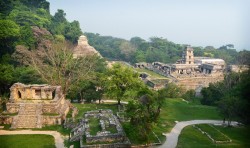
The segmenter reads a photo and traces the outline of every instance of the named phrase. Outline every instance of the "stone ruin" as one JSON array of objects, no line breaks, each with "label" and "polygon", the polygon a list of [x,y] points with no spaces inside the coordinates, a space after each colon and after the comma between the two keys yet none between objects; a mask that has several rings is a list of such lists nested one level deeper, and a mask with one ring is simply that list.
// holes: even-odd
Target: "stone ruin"
[{"label": "stone ruin", "polygon": [[198,94],[202,87],[206,87],[210,84],[208,83],[213,83],[224,79],[223,75],[226,68],[226,65],[224,60],[222,59],[218,59],[206,57],[194,57],[193,50],[194,49],[190,46],[186,46],[184,50],[182,56],[183,57],[174,64],[167,64],[159,62],[147,63],[138,63],[137,62],[136,67],[141,68],[145,68],[153,71],[169,78],[171,78],[169,82],[173,82],[179,85],[184,86],[187,90],[192,89],[196,90]]},{"label": "stone ruin", "polygon": [[[80,140],[81,147],[89,147],[93,146],[93,147],[97,146],[96,144],[106,143],[103,145],[110,147],[114,147],[114,145],[119,145],[119,147],[126,147],[130,146],[130,142],[126,136],[120,123],[118,119],[109,108],[104,110],[97,110],[89,111],[84,114],[84,117],[76,127],[71,130],[70,139],[71,143],[73,141],[78,141]],[[92,131],[91,127],[92,128],[90,123],[92,118],[100,120],[99,121],[100,131],[97,132],[96,135],[91,135],[90,129]],[[109,127],[115,129],[115,132],[109,131]],[[86,144],[83,144],[83,138],[84,136],[86,140]]]},{"label": "stone ruin", "polygon": [[7,110],[3,116],[2,114],[0,122],[4,124],[11,124],[11,128],[15,129],[16,128],[41,128],[46,125],[56,125],[56,124],[60,125],[65,119],[68,112],[70,108],[70,102],[65,99],[60,86],[52,86],[45,84],[41,84],[27,85],[20,83],[16,83],[11,86],[10,91],[10,97],[8,103],[6,103],[6,108]]},{"label": "stone ruin", "polygon": [[101,57],[100,53],[93,47],[88,44],[88,42],[87,38],[83,35],[81,35],[78,40],[78,44],[73,50],[73,56],[74,58],[83,57],[83,56],[96,54]]}]

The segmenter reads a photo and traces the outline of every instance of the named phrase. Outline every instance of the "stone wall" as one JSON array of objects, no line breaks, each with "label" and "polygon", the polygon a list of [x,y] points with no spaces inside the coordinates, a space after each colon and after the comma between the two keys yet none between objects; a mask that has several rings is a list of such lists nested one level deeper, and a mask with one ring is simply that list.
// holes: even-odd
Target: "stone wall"
[{"label": "stone wall", "polygon": [[7,112],[11,113],[15,113],[19,112],[20,104],[12,103],[6,103],[7,108]]},{"label": "stone wall", "polygon": [[12,85],[10,89],[11,94],[10,95],[10,101],[15,102],[22,100],[49,100],[56,99],[60,98],[62,93],[61,88],[60,86],[52,86],[44,84],[38,85],[25,85],[21,83],[16,83]]},{"label": "stone wall", "polygon": [[123,135],[119,134],[109,134],[111,135],[101,136],[96,136],[86,137],[86,142],[89,143],[104,142],[108,142],[119,141],[123,141],[125,137]]},{"label": "stone wall", "polygon": [[214,83],[220,81],[221,81],[225,78],[223,76],[217,77],[216,78],[211,76],[206,76],[208,77],[198,77],[182,78],[178,79],[177,85],[185,87],[188,90],[193,89],[195,90],[199,88],[200,87],[208,87],[209,85],[209,83]]},{"label": "stone wall", "polygon": [[11,124],[13,120],[14,117],[12,116],[0,116],[0,124]]},{"label": "stone wall", "polygon": [[43,116],[43,122],[42,120],[43,125],[60,125],[62,121],[61,118],[61,116],[59,115],[57,116]]}]

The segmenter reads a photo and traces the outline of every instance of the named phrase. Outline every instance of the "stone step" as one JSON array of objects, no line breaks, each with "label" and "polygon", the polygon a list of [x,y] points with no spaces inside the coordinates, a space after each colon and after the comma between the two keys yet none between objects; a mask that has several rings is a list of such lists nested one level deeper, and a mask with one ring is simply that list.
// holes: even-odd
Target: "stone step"
[{"label": "stone step", "polygon": [[16,124],[16,128],[36,128],[37,126],[38,117],[37,116],[23,115],[19,115],[17,116],[18,118]]}]

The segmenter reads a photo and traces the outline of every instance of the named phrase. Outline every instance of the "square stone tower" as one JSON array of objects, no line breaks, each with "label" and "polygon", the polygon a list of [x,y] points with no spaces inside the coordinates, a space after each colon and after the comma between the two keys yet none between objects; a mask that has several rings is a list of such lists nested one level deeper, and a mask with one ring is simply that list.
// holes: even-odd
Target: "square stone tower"
[{"label": "square stone tower", "polygon": [[183,64],[194,64],[194,59],[193,48],[190,46],[186,46],[184,51],[183,52],[182,56],[183,62]]}]

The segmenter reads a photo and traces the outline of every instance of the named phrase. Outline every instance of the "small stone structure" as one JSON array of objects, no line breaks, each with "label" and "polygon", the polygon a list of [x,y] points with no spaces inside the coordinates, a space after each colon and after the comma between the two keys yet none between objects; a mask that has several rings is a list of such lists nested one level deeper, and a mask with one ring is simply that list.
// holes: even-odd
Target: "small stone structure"
[{"label": "small stone structure", "polygon": [[[37,85],[39,84],[29,85],[25,85],[21,83],[14,83],[10,89],[10,96],[9,101],[6,105],[7,111],[5,112],[5,116],[2,116],[1,121],[4,124],[12,124],[11,128],[15,129],[16,128],[40,128],[45,125],[50,125],[61,124],[63,120],[65,120],[67,114],[69,110],[70,105],[69,101],[65,99],[60,86],[52,86],[45,84]],[[9,116],[6,114],[14,114],[14,116]]]},{"label": "small stone structure", "polygon": [[[105,146],[112,147],[117,144],[121,147],[126,147],[130,146],[130,143],[124,132],[122,127],[118,119],[115,115],[113,115],[112,111],[108,109],[104,109],[106,110],[97,110],[89,111],[84,114],[84,118],[82,119],[78,125],[78,126],[73,129],[72,130],[70,136],[70,141],[79,141],[80,139],[81,147],[89,147],[96,146],[96,144],[105,143]],[[90,123],[92,118],[100,120],[99,121],[100,131],[97,132],[96,135],[91,135],[90,132],[91,128],[91,124]],[[83,135],[86,139],[86,144],[83,144]],[[109,131],[109,128],[114,128],[112,129],[116,131]],[[109,143],[108,145],[106,144]]]},{"label": "small stone structure", "polygon": [[83,35],[81,35],[78,40],[78,45],[74,48],[73,52],[73,56],[74,58],[81,57],[85,56],[90,55],[96,54],[101,57],[100,53],[93,47],[88,44],[88,42],[87,38]]}]

